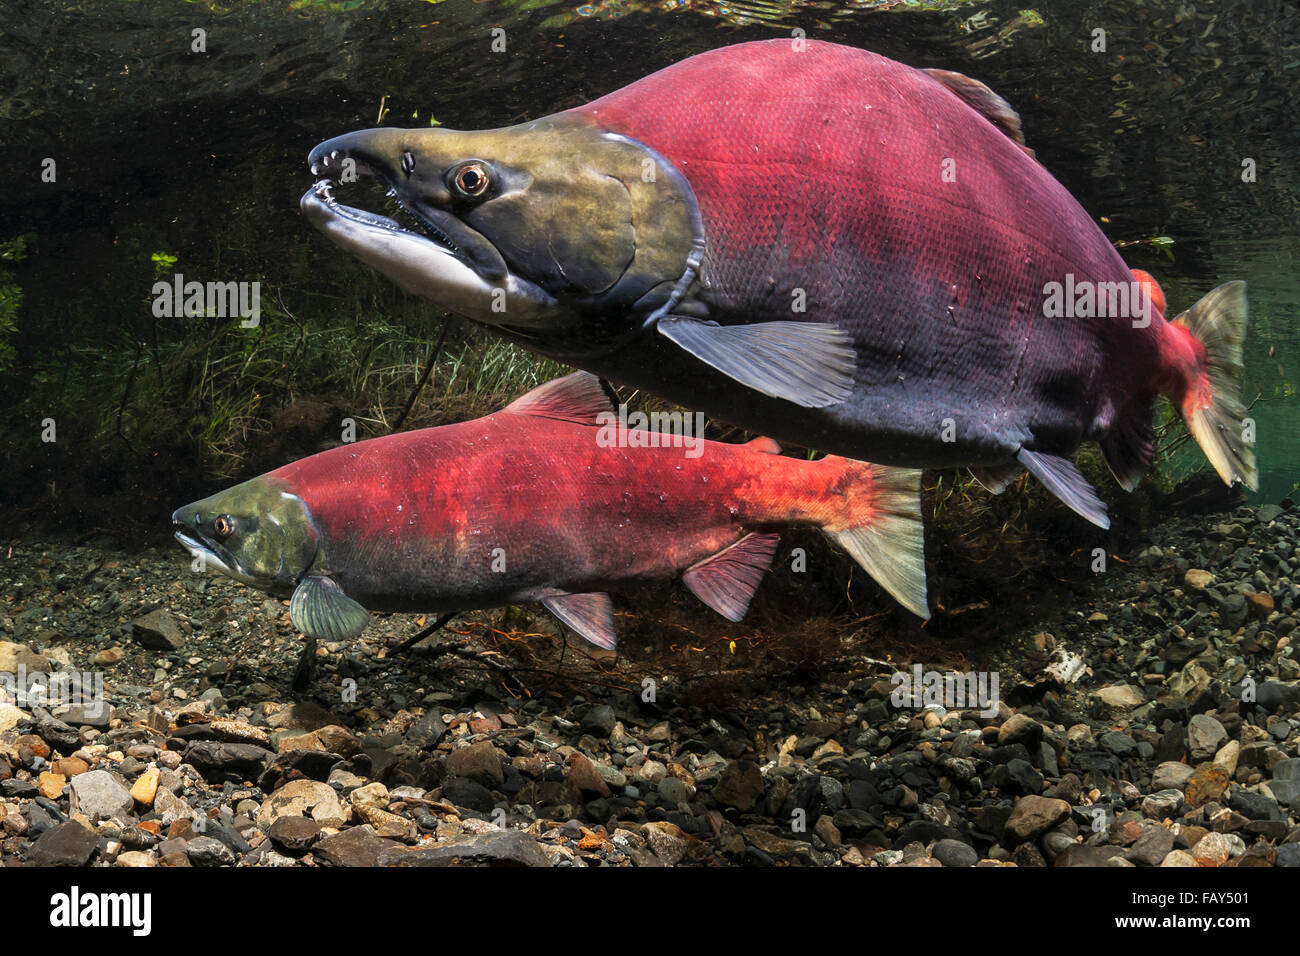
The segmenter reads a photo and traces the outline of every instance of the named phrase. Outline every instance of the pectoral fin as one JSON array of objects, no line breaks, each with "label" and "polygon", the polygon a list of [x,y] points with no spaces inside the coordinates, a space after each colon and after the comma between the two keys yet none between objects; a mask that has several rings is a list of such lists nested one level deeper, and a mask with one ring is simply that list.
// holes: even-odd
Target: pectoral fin
[{"label": "pectoral fin", "polygon": [[763,576],[771,563],[780,534],[749,534],[725,549],[694,565],[683,574],[683,582],[703,602],[733,623],[742,619]]},{"label": "pectoral fin", "polygon": [[352,640],[359,636],[367,626],[369,613],[366,609],[345,594],[336,582],[326,576],[314,575],[303,579],[294,590],[290,605],[291,621],[298,630],[314,638],[333,641]]},{"label": "pectoral fin", "polygon": [[558,619],[589,642],[606,649],[613,649],[616,644],[613,622],[612,602],[607,594],[598,592],[581,594],[562,594],[543,598],[540,603]]},{"label": "pectoral fin", "polygon": [[1079,471],[1072,461],[1063,457],[1035,452],[1022,447],[1017,456],[1022,464],[1065,504],[1092,523],[1104,529],[1111,527],[1106,506],[1098,497],[1095,490]]},{"label": "pectoral fin", "polygon": [[713,322],[677,316],[668,316],[657,322],[659,332],[701,361],[760,393],[805,407],[823,407],[843,401],[851,394],[856,355],[847,332],[831,324],[780,321],[724,326]]}]

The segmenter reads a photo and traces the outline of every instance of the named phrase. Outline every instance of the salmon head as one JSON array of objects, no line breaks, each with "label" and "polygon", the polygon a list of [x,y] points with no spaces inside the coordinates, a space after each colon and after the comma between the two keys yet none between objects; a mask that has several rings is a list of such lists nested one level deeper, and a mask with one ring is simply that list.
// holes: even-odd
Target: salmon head
[{"label": "salmon head", "polygon": [[[379,128],[348,133],[318,145],[308,157],[314,175],[322,178],[302,197],[301,207],[308,220],[333,241],[406,289],[471,319],[521,334],[541,333],[549,340],[594,314],[651,316],[669,311],[694,276],[702,242],[698,211],[689,185],[665,159],[647,146],[563,113],[511,128],[479,131]],[[361,177],[377,179],[402,212],[404,223],[340,203],[334,189]]]},{"label": "salmon head", "polygon": [[260,476],[178,509],[172,515],[175,538],[207,567],[272,594],[287,596],[312,565],[317,555],[317,537],[310,512],[303,500]]}]

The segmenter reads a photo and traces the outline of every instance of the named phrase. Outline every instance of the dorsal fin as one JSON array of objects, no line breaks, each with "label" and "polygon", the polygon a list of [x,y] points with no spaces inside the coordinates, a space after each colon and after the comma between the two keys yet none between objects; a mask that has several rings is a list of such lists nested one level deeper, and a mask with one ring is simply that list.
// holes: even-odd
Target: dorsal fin
[{"label": "dorsal fin", "polygon": [[600,414],[613,412],[612,405],[596,376],[580,371],[544,384],[518,398],[503,410],[514,414],[529,415],[570,421],[586,425],[595,425]]},{"label": "dorsal fin", "polygon": [[1032,158],[1036,158],[1034,151],[1026,146],[1019,115],[1006,100],[982,82],[957,72],[935,69],[923,69],[925,73],[946,87],[1021,147]]},{"label": "dorsal fin", "polygon": [[781,447],[777,442],[770,438],[763,436],[759,436],[746,443],[745,447],[749,448],[754,451],[766,454],[777,455],[781,455]]}]

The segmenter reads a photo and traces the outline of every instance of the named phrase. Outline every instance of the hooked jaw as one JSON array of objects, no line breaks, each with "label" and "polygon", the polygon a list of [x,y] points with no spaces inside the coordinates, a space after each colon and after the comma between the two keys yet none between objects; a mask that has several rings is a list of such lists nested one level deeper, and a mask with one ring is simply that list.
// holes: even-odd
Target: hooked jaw
[{"label": "hooked jaw", "polygon": [[[480,322],[525,328],[548,323],[561,309],[557,300],[535,283],[512,272],[491,242],[450,213],[403,196],[385,171],[390,164],[372,155],[390,144],[391,135],[408,132],[403,130],[369,130],[334,138],[315,148],[308,158],[313,175],[321,177],[300,199],[300,207],[307,220],[335,243],[413,294],[434,301],[448,310]],[[333,193],[336,186],[331,176],[371,175],[388,185],[388,195],[408,217],[414,228],[408,228],[393,219],[340,203]]]}]

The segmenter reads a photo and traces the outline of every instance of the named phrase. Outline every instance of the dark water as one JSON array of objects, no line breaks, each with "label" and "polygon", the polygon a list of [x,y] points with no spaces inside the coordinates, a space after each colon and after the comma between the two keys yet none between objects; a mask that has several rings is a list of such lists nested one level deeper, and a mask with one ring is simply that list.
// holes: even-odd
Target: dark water
[{"label": "dark water", "polygon": [[[811,36],[866,47],[916,66],[954,69],[981,78],[1020,109],[1029,145],[1119,243],[1131,265],[1154,272],[1176,311],[1228,278],[1249,281],[1252,308],[1246,391],[1256,404],[1263,498],[1277,500],[1300,478],[1300,403],[1294,385],[1300,356],[1300,173],[1296,91],[1300,84],[1300,12],[1279,0],[1131,3],[1059,0],[1029,8],[1006,2],[831,3],[605,2],[350,2],[316,3],[40,2],[9,0],[0,23],[0,167],[9,172],[0,199],[0,240],[33,233],[26,260],[12,268],[26,296],[12,340],[19,357],[2,379],[7,403],[33,385],[32,372],[75,378],[77,356],[87,349],[130,349],[123,329],[137,329],[152,275],[140,268],[152,250],[169,250],[192,274],[223,279],[257,275],[288,297],[326,288],[351,266],[299,217],[296,201],[311,180],[303,162],[309,147],[328,136],[376,123],[382,101],[390,125],[503,126],[586,101],[691,54],[728,43],[805,31]],[[58,162],[56,183],[39,179],[45,156]],[[192,30],[205,30],[207,53],[191,53]],[[505,29],[506,52],[492,52],[492,29]],[[1106,31],[1106,53],[1090,50],[1094,29]],[[1253,161],[1255,181],[1243,182],[1243,161]]]}]

